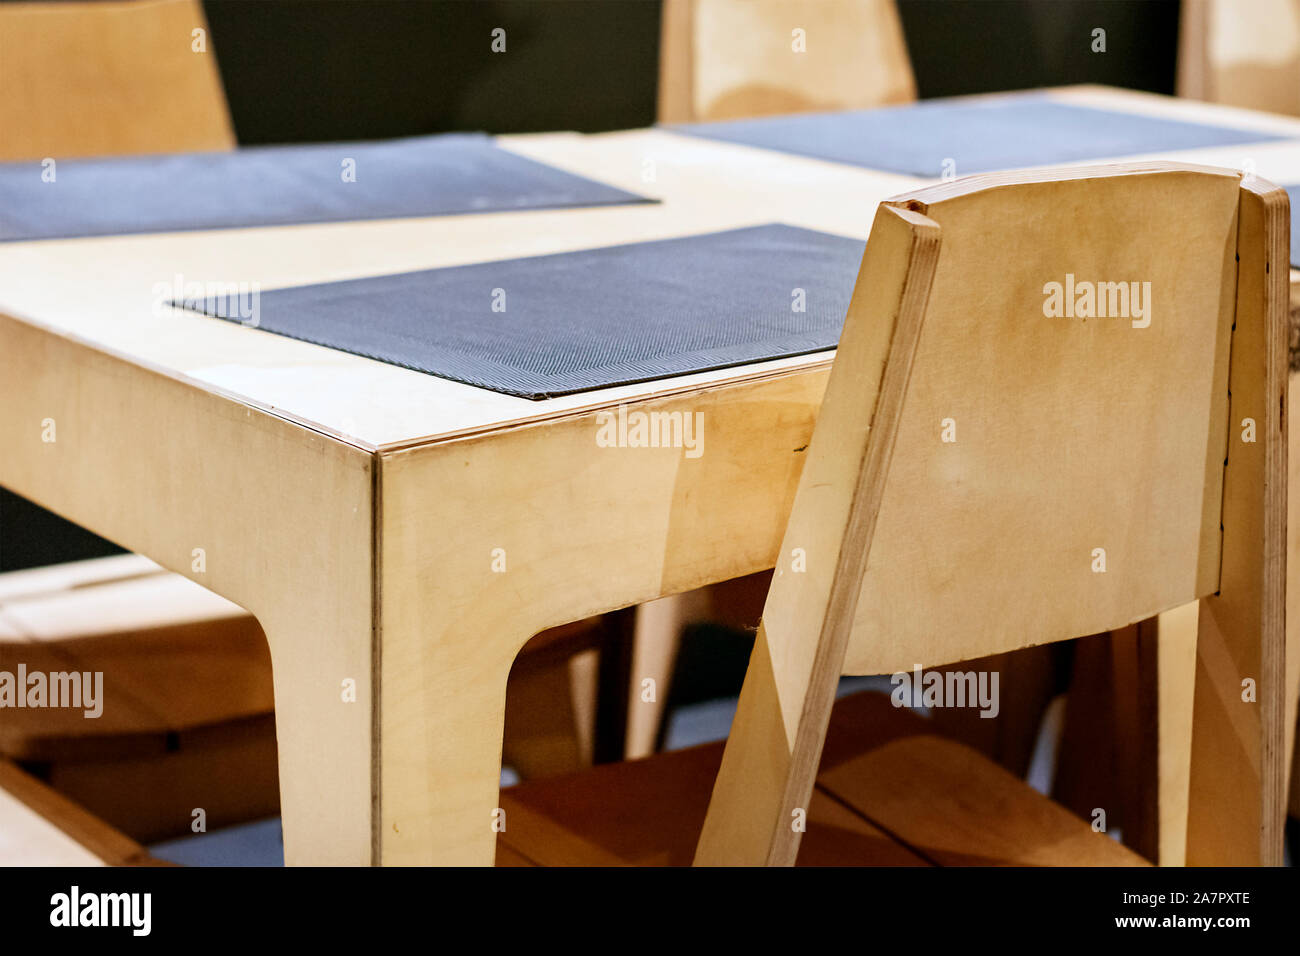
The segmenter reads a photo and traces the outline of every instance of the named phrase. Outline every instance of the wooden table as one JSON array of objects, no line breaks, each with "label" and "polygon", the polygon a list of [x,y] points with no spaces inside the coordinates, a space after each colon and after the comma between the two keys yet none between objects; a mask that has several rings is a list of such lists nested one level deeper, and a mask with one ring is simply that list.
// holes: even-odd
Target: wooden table
[{"label": "wooden table", "polygon": [[[245,606],[263,624],[273,657],[286,859],[292,863],[492,863],[506,678],[515,655],[531,636],[544,628],[772,567],[832,359],[829,352],[532,403],[245,327],[154,307],[155,285],[175,280],[258,282],[262,289],[705,232],[778,221],[866,239],[878,201],[926,181],[652,129],[590,136],[567,133],[503,137],[503,146],[539,160],[664,200],[661,204],[0,244],[0,484]],[[601,448],[596,441],[599,414],[618,407],[703,414],[703,455],[688,459],[681,449]],[[1300,136],[1300,121],[1134,93],[1079,87],[1052,93],[1063,100]],[[1170,159],[1252,168],[1276,182],[1300,182],[1300,141],[1159,154]]]}]

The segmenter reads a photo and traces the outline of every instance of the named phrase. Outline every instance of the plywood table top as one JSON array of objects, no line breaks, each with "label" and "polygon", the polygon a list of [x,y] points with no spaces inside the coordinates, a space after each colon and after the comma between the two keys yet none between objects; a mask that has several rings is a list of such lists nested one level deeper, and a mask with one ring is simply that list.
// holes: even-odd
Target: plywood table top
[{"label": "plywood table top", "polygon": [[[866,240],[877,203],[892,195],[932,181],[688,136],[662,128],[593,135],[561,133],[501,137],[500,145],[537,160],[661,200],[654,204],[38,241],[0,244],[0,313],[83,342],[369,450],[405,447],[746,378],[825,367],[832,351],[537,401],[509,396],[243,326],[155,305],[155,286],[183,281],[255,282],[260,290],[702,233],[770,222],[782,222]],[[1086,105],[1300,137],[1300,120],[1096,86],[1050,90],[1051,97]],[[1163,158],[1243,168],[1280,183],[1300,182],[1299,140],[1153,154]]]}]

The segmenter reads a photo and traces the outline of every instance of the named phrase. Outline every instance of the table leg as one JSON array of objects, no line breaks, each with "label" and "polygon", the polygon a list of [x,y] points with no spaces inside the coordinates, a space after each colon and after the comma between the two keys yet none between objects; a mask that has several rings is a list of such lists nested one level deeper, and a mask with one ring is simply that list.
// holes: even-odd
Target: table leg
[{"label": "table leg", "polygon": [[379,837],[382,863],[493,863],[506,680],[514,659],[531,635],[550,627],[772,567],[821,390],[794,379],[774,378],[760,400],[724,390],[667,396],[643,408],[706,422],[707,449],[696,458],[680,447],[610,447],[600,442],[602,412],[583,413],[528,428],[381,454],[378,480],[377,565],[380,724],[376,731],[381,764]]},{"label": "table leg", "polygon": [[[287,860],[291,863],[369,863],[372,858],[372,737],[374,456],[371,452],[81,344],[0,316],[0,483],[71,520],[237,603],[256,617],[266,632],[272,655]],[[344,680],[351,680],[356,702],[344,699]]]},{"label": "table leg", "polygon": [[492,865],[497,833],[510,823],[499,809],[499,784],[507,681],[515,654],[532,635],[527,626],[493,632],[490,620],[461,629],[422,625],[418,616],[404,615],[390,604],[383,609],[383,675],[375,747],[382,760],[377,786],[380,814],[376,836],[376,862],[386,865]]},{"label": "table leg", "polygon": [[[372,738],[374,703],[371,675],[371,629],[368,619],[349,629],[341,620],[332,625],[316,620],[309,607],[285,605],[282,609],[259,617],[271,649],[285,862],[290,865],[365,865],[377,861],[373,852],[372,809],[377,794],[373,783]],[[308,597],[301,589],[293,594],[296,602]]]},{"label": "table leg", "polygon": [[[633,759],[653,754],[661,734],[672,674],[681,641],[682,631],[687,624],[704,616],[709,609],[709,596],[706,590],[696,590],[643,604],[636,608],[631,691],[628,711],[626,752],[628,757]],[[653,694],[644,693],[642,686],[646,680],[653,680]]]}]

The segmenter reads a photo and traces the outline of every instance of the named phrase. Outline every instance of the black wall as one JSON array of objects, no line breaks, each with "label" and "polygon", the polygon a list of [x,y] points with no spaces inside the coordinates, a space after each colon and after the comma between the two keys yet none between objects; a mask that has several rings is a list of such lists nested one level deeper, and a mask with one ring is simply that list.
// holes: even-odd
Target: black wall
[{"label": "black wall", "polygon": [[[204,3],[239,141],[244,144],[376,138],[455,130],[514,132],[558,129],[596,131],[649,125],[654,120],[659,18],[658,0],[208,0]],[[1178,0],[901,0],[899,7],[921,97],[1088,82],[1173,93]],[[0,491],[0,571],[110,553],[115,547],[9,493]],[[506,29],[506,54],[491,52],[491,30]],[[1107,53],[1092,53],[1092,30],[1106,29]]]},{"label": "black wall", "polygon": [[[649,125],[654,122],[659,20],[658,0],[360,0],[295,1],[208,0],[204,3],[240,143],[259,143],[388,137],[445,131],[605,130]],[[506,53],[491,52],[492,30],[505,29]]]},{"label": "black wall", "polygon": [[[1106,84],[1173,95],[1180,0],[902,0],[898,4],[921,98],[1082,83]],[[1093,30],[1105,29],[1106,53],[1093,53]]]}]

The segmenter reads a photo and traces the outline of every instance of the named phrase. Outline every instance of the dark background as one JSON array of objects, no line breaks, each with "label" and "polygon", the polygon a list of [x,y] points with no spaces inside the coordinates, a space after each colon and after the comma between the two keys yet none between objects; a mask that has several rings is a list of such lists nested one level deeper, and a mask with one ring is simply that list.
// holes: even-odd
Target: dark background
[{"label": "dark background", "polygon": [[[517,132],[563,129],[590,132],[651,125],[655,112],[660,4],[657,0],[206,0],[204,4],[239,142],[246,144],[377,138],[457,130]],[[897,0],[921,98],[1075,83],[1096,83],[1173,93],[1179,0]],[[0,489],[0,571],[114,553],[116,547]],[[492,54],[489,37],[496,26],[507,30],[507,55]],[[1107,30],[1107,53],[1091,53],[1091,33],[1096,26]]]}]

